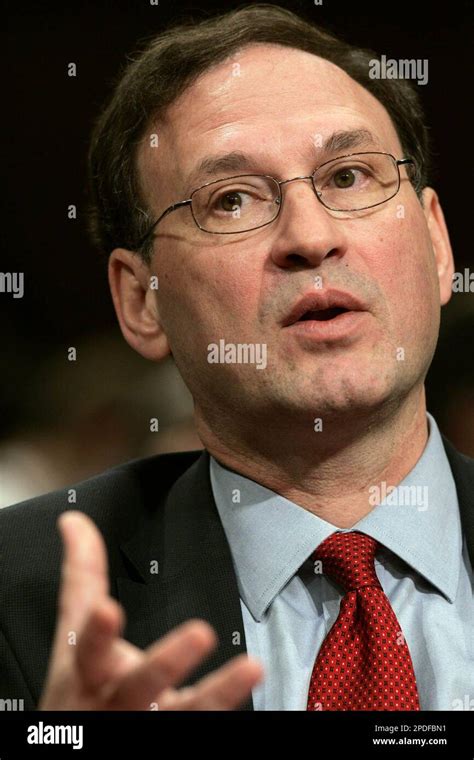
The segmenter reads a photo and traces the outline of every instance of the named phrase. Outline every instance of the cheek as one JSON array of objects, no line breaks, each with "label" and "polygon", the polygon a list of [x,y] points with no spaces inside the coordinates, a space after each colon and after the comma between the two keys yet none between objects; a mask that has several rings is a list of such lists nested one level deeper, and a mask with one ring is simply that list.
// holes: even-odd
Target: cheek
[{"label": "cheek", "polygon": [[394,336],[403,344],[423,341],[428,339],[437,327],[439,316],[439,297],[436,267],[429,237],[424,220],[417,212],[401,219],[392,220],[377,231],[375,246],[371,248],[372,271],[384,295]]},{"label": "cheek", "polygon": [[214,249],[202,250],[191,249],[184,253],[180,252],[166,258],[159,269],[159,297],[164,326],[175,333],[186,328],[186,332],[193,341],[200,336],[205,340],[225,337],[238,336],[254,324],[260,296],[260,277],[255,266],[251,266],[250,255],[234,254],[224,248],[218,254]]}]

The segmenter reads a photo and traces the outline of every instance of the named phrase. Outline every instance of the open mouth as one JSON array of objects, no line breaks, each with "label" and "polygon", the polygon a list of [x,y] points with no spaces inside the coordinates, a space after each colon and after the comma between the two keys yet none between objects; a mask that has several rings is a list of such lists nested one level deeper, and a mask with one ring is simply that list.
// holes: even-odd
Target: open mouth
[{"label": "open mouth", "polygon": [[312,290],[300,298],[286,316],[281,323],[284,328],[294,326],[304,322],[309,324],[300,327],[300,331],[306,335],[310,333],[315,337],[325,335],[336,335],[336,326],[338,331],[352,329],[351,325],[357,321],[357,317],[367,311],[365,304],[355,296],[349,293],[332,289],[322,290]]},{"label": "open mouth", "polygon": [[343,307],[334,307],[325,309],[309,311],[305,312],[297,321],[308,321],[312,320],[317,321],[326,321],[331,320],[335,318],[341,314],[349,311],[350,310]]}]

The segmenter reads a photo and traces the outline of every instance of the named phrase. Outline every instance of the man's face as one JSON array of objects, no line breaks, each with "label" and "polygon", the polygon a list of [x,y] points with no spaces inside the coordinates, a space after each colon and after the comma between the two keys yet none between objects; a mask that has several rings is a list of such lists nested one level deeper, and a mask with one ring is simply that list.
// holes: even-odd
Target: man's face
[{"label": "man's face", "polygon": [[[202,414],[216,406],[237,416],[278,414],[309,419],[316,415],[359,413],[403,396],[424,377],[435,347],[439,324],[440,286],[435,257],[424,211],[403,167],[401,186],[396,197],[368,211],[343,214],[327,210],[316,198],[310,181],[299,181],[282,186],[283,204],[278,220],[256,231],[232,235],[214,235],[198,230],[187,206],[168,215],[156,228],[151,274],[159,276],[157,299],[159,319],[177,364]],[[237,171],[220,171],[215,178],[247,173],[268,174],[279,180],[310,175],[319,164],[345,153],[380,150],[402,159],[403,152],[390,118],[381,104],[337,66],[305,52],[271,45],[253,45],[200,77],[168,110],[165,121],[156,127],[160,147],[152,148],[146,135],[138,158],[143,188],[157,217],[170,204],[189,197],[192,190],[214,177],[188,179],[203,157],[239,151],[248,155],[248,168]],[[359,300],[361,309],[329,336],[328,326],[285,326],[290,311],[304,295],[322,294],[331,289],[351,294]],[[266,368],[259,371],[254,363],[208,363],[209,347],[223,339],[226,344],[266,344]],[[320,147],[331,134],[345,130],[369,130],[374,140],[329,153]],[[450,297],[441,287],[441,302]]]}]

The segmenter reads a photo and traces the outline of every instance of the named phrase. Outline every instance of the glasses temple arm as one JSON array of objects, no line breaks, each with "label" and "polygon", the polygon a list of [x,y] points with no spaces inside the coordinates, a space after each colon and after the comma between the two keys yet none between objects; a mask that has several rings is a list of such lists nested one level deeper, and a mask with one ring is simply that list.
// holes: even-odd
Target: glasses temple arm
[{"label": "glasses temple arm", "polygon": [[158,223],[166,216],[178,208],[187,205],[191,204],[191,199],[186,199],[188,200],[181,201],[171,205],[154,221],[145,234],[140,240],[137,244],[137,249],[140,250],[147,241],[150,236],[153,232]]}]

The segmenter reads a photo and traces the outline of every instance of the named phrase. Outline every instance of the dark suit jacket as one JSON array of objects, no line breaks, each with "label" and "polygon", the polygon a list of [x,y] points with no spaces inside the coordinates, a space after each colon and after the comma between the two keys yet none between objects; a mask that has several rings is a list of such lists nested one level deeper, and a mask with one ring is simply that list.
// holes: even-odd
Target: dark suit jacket
[{"label": "dark suit jacket", "polygon": [[[162,455],[127,463],[77,485],[77,504],[68,503],[68,488],[0,510],[0,699],[24,699],[24,710],[36,709],[44,681],[54,632],[62,550],[56,523],[58,515],[69,508],[79,509],[91,517],[102,533],[108,549],[111,593],[124,607],[127,619],[124,637],[143,649],[189,617],[203,618],[213,626],[219,636],[219,647],[182,685],[189,685],[247,649],[237,584],[230,551],[213,497],[209,476],[209,453],[197,452]],[[457,488],[464,532],[467,537],[471,561],[474,566],[474,461],[457,452],[448,441],[444,440]],[[158,573],[149,572],[152,561],[159,561]],[[240,709],[253,710],[252,698]],[[240,635],[240,645],[235,644],[237,631]]]}]

